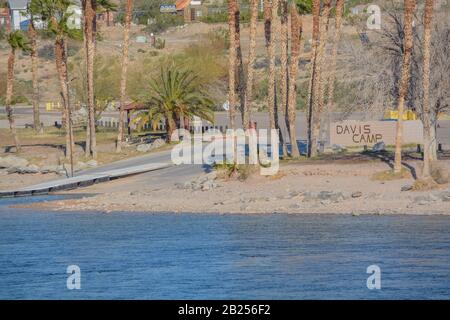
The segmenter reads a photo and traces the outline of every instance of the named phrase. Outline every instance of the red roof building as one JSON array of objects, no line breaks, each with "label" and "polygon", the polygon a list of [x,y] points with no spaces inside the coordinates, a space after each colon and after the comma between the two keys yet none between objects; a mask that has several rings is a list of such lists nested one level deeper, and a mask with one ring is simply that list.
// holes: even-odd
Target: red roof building
[{"label": "red roof building", "polygon": [[198,0],[177,0],[175,4],[176,9],[178,14],[183,15],[185,22],[190,22],[198,20],[207,12],[207,8],[206,7],[202,5],[202,1]]}]

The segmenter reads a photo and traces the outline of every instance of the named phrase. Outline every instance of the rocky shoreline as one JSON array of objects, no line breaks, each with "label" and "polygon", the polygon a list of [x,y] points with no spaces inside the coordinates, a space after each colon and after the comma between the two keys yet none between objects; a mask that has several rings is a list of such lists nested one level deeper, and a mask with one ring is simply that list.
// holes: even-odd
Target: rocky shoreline
[{"label": "rocky shoreline", "polygon": [[[253,176],[244,181],[221,179],[214,171],[200,176],[195,179],[164,188],[149,187],[133,190],[133,184],[123,180],[124,187],[123,191],[109,192],[107,184],[96,187],[95,192],[100,194],[79,199],[55,201],[33,204],[33,209],[38,207],[51,210],[68,211],[133,212],[159,213],[164,212],[187,213],[246,214],[269,214],[276,213],[299,214],[351,214],[356,216],[367,214],[391,214],[450,215],[450,188],[446,185],[439,185],[436,189],[428,191],[415,191],[408,187],[414,182],[413,177],[389,181],[373,180],[373,173],[386,169],[386,165],[379,163],[362,163],[357,166],[350,164],[300,165],[300,164],[284,166],[279,174],[273,177]],[[82,193],[90,192],[88,187]]]}]

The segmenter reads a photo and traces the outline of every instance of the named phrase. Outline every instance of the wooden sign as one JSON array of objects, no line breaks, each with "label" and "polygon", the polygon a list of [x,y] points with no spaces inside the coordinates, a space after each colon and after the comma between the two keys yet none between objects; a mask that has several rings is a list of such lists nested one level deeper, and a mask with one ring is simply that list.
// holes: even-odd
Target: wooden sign
[{"label": "wooden sign", "polygon": [[[395,145],[396,129],[397,121],[369,121],[347,120],[346,121],[330,123],[330,143],[349,147],[354,146],[370,146],[383,141],[386,145]],[[422,122],[418,120],[411,121],[403,121],[402,144],[422,144],[423,140],[423,129]]]}]

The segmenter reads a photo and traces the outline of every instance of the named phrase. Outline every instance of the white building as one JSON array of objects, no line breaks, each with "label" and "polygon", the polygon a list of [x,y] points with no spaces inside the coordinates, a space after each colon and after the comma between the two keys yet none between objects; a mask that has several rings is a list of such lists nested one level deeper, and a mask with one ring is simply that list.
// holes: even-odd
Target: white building
[{"label": "white building", "polygon": [[29,20],[29,16],[27,12],[27,8],[29,0],[8,0],[8,5],[10,16],[10,23],[11,31],[18,30],[26,30],[28,25],[27,21]]},{"label": "white building", "polygon": [[[27,11],[28,3],[29,5],[30,0],[8,0],[8,6],[10,17],[10,21],[11,31],[17,30],[21,30],[26,31],[28,27],[30,16]],[[72,13],[68,20],[68,24],[70,28],[78,29],[81,28],[81,19],[82,13],[80,0],[76,0],[73,5],[70,5],[66,12]],[[35,28],[41,28],[45,27],[44,23],[38,20],[39,21],[35,21]]]}]

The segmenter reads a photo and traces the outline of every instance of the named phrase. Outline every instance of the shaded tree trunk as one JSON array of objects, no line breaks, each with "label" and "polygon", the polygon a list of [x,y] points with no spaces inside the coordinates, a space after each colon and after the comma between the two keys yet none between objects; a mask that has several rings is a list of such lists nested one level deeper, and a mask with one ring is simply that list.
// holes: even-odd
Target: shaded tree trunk
[{"label": "shaded tree trunk", "polygon": [[9,124],[11,133],[13,137],[16,148],[16,152],[19,152],[21,147],[16,128],[13,114],[13,110],[11,104],[13,95],[14,77],[15,55],[15,51],[12,47],[8,59],[7,83],[6,90],[5,105],[7,117]]},{"label": "shaded tree trunk", "polygon": [[320,25],[319,42],[316,53],[314,74],[313,79],[312,94],[311,98],[313,106],[312,108],[313,112],[312,121],[311,147],[310,154],[311,157],[317,156],[318,151],[317,148],[318,142],[320,135],[324,97],[324,79],[322,69],[327,39],[327,32],[329,17],[331,6],[331,0],[324,0],[322,11],[319,24]]},{"label": "shaded tree trunk", "polygon": [[123,108],[125,107],[126,91],[127,75],[128,61],[129,39],[130,30],[131,26],[131,19],[133,3],[133,0],[127,0],[126,9],[124,29],[124,35],[122,57],[122,67],[120,87],[120,110],[119,121],[118,136],[117,143],[116,152],[120,152],[121,150],[124,138],[124,130],[125,112]]},{"label": "shaded tree trunk", "polygon": [[247,78],[246,85],[245,100],[243,116],[243,130],[249,128],[251,115],[251,102],[253,98],[254,67],[256,46],[256,30],[258,14],[258,0],[250,0],[250,35],[249,40],[250,42],[248,59]]},{"label": "shaded tree trunk", "polygon": [[95,104],[94,81],[94,70],[95,48],[95,43],[96,5],[96,0],[83,0],[84,22],[84,31],[86,51],[87,96],[88,108],[88,120],[86,132],[86,151],[85,149],[86,156],[92,156],[95,160],[97,156],[95,122]]},{"label": "shaded tree trunk", "polygon": [[56,67],[60,86],[60,91],[63,106],[63,110],[65,118],[65,123],[64,125],[66,133],[66,159],[72,159],[73,141],[73,134],[71,124],[71,112],[69,102],[68,76],[67,67],[67,58],[65,40],[61,37],[57,37],[55,41],[55,48],[54,46]]},{"label": "shaded tree trunk", "polygon": [[424,141],[423,170],[423,177],[426,178],[430,177],[431,173],[430,165],[431,159],[431,150],[432,146],[431,141],[431,132],[430,109],[430,56],[431,34],[431,29],[433,14],[433,10],[434,0],[425,0],[425,4],[423,20],[424,27],[423,42],[423,110],[422,114]]},{"label": "shaded tree trunk", "polygon": [[402,157],[401,153],[402,147],[402,136],[403,124],[404,102],[408,88],[410,63],[413,45],[413,36],[412,29],[413,15],[415,7],[415,0],[404,0],[404,35],[405,33],[403,48],[403,52],[401,70],[401,74],[399,82],[399,87],[398,108],[397,106],[398,116],[396,130],[395,156],[394,165],[394,170],[397,174],[401,172],[401,165]]},{"label": "shaded tree trunk", "polygon": [[336,0],[335,26],[332,49],[330,60],[329,73],[328,80],[327,111],[331,112],[333,108],[333,103],[335,83],[336,71],[336,64],[338,47],[341,35],[342,18],[344,6],[344,0]]},{"label": "shaded tree trunk", "polygon": [[[281,25],[280,29],[281,41],[281,56],[280,60],[281,64],[280,71],[280,101],[278,109],[276,112],[277,120],[277,127],[281,129],[280,120],[284,119],[287,130],[289,130],[289,122],[287,112],[288,88],[289,75],[288,66],[288,53],[289,41],[288,18],[288,0],[281,0],[280,4],[281,8]],[[280,143],[282,147],[282,153],[283,157],[287,157],[287,151],[286,140],[283,135],[283,133],[280,129]]]},{"label": "shaded tree trunk", "polygon": [[278,15],[278,0],[272,0],[271,11],[270,35],[270,39],[267,47],[269,63],[268,78],[268,96],[267,100],[269,119],[269,129],[276,129],[275,112],[276,108],[275,106],[276,102],[276,98],[275,94],[276,88],[275,82],[276,80],[275,48],[276,44],[275,41],[276,31],[276,26]]},{"label": "shaded tree trunk", "polygon": [[318,81],[316,69],[316,65],[317,55],[320,38],[320,0],[313,0],[312,3],[313,28],[312,33],[312,44],[310,80],[309,84],[307,104],[307,127],[307,156],[310,157],[314,154],[311,153],[318,147],[314,144],[313,137],[313,122],[315,110],[314,105],[315,107],[313,94],[316,90],[315,87],[318,86]]},{"label": "shaded tree trunk", "polygon": [[30,43],[31,70],[32,72],[32,85],[33,93],[32,97],[33,111],[33,125],[35,132],[40,132],[42,131],[40,119],[39,102],[38,74],[37,61],[37,50],[36,31],[31,20],[28,26],[28,36]]},{"label": "shaded tree trunk", "polygon": [[300,49],[300,44],[302,32],[302,22],[297,10],[296,4],[292,2],[291,7],[291,58],[289,78],[288,99],[287,110],[289,129],[289,133],[291,145],[291,157],[297,157],[301,156],[297,145],[296,132],[296,83],[298,68]]},{"label": "shaded tree trunk", "polygon": [[237,102],[236,91],[236,81],[237,59],[237,50],[235,38],[236,36],[236,25],[238,17],[237,3],[236,0],[228,0],[228,15],[229,37],[230,38],[229,45],[229,67],[228,82],[229,90],[228,94],[229,106],[229,116],[230,128],[234,129],[236,128],[235,121],[235,114]]}]

